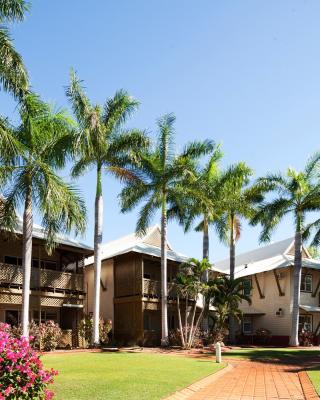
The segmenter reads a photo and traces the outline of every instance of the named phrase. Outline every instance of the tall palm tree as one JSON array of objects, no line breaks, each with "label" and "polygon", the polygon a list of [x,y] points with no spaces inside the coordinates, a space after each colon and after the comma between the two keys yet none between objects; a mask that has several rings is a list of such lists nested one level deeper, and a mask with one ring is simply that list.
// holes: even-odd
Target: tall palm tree
[{"label": "tall palm tree", "polygon": [[73,176],[80,176],[88,169],[93,167],[96,171],[95,219],[94,236],[94,300],[93,323],[93,345],[97,346],[100,344],[99,333],[100,302],[101,250],[103,227],[102,171],[104,171],[124,181],[135,179],[129,167],[133,163],[137,162],[139,153],[148,145],[148,139],[144,133],[138,130],[127,130],[123,127],[128,118],[137,108],[139,103],[123,90],[117,91],[113,98],[107,99],[103,108],[98,105],[93,105],[86,95],[81,82],[73,70],[71,73],[71,81],[66,93],[80,128],[76,143],[78,150],[78,159],[73,169]]},{"label": "tall palm tree", "polygon": [[23,0],[0,0],[0,84],[4,90],[12,93],[16,97],[20,97],[28,88],[28,75],[21,57],[14,47],[9,32],[7,25],[9,23],[20,21],[24,19],[25,12],[29,10],[29,3]]},{"label": "tall palm tree", "polygon": [[[241,220],[246,219],[250,219],[254,214],[256,205],[260,203],[263,198],[260,187],[255,185],[249,186],[250,177],[253,175],[253,171],[243,162],[241,162],[231,166],[224,172],[220,182],[221,197],[220,206],[222,212],[220,216],[215,222],[215,228],[221,241],[228,244],[229,248],[230,270],[230,278],[232,281],[235,277],[235,253],[236,243],[239,239],[241,234]],[[230,315],[230,338],[231,342],[235,342],[235,322],[234,317]]]},{"label": "tall palm tree", "polygon": [[[221,174],[219,170],[219,162],[223,155],[219,145],[213,147],[213,149],[207,163],[202,168],[197,165],[193,177],[187,176],[186,181],[182,183],[185,191],[183,198],[179,198],[177,204],[174,204],[168,212],[169,218],[176,218],[184,228],[185,232],[189,231],[195,220],[200,217],[202,221],[195,227],[196,231],[203,231],[203,236],[202,247],[203,259],[209,260],[209,225],[215,222],[219,218],[220,212],[220,200],[221,187],[220,182]],[[205,272],[205,281],[208,281],[208,268]]]},{"label": "tall palm tree", "polygon": [[258,184],[262,187],[265,192],[274,194],[274,198],[265,202],[260,205],[257,213],[252,220],[253,226],[260,222],[262,225],[261,241],[269,241],[272,233],[275,228],[286,215],[291,215],[293,219],[295,234],[294,246],[295,250],[294,255],[294,283],[291,336],[290,341],[290,346],[298,346],[299,342],[298,338],[299,316],[300,293],[302,262],[302,248],[303,240],[307,240],[314,229],[316,232],[312,244],[316,246],[320,245],[320,219],[316,219],[313,223],[306,224],[307,213],[312,212],[319,212],[320,208],[320,153],[318,152],[308,161],[303,171],[298,172],[291,168],[287,170],[286,174],[270,174],[265,177],[258,180]]},{"label": "tall palm tree", "polygon": [[42,224],[46,232],[48,253],[52,252],[55,244],[55,236],[57,232],[69,232],[73,229],[82,232],[85,228],[85,206],[74,186],[66,184],[55,172],[64,166],[72,142],[74,138],[72,121],[63,110],[55,111],[35,94],[28,94],[20,104],[19,109],[21,124],[15,128],[3,119],[0,128],[0,183],[4,191],[4,203],[0,223],[2,228],[12,228],[12,217],[19,206],[23,206],[23,242],[22,257],[23,279],[22,306],[22,328],[24,336],[28,336],[30,277],[31,273],[32,249],[33,214],[35,209],[42,217]]},{"label": "tall palm tree", "polygon": [[142,209],[141,209],[136,229],[138,233],[144,232],[153,216],[157,210],[161,209],[161,289],[162,331],[161,341],[162,345],[166,345],[168,334],[167,309],[167,211],[168,205],[177,204],[179,196],[183,196],[184,188],[181,184],[187,175],[193,175],[196,161],[203,155],[206,154],[212,150],[213,145],[211,141],[197,142],[193,142],[186,146],[180,155],[175,153],[174,140],[174,128],[175,116],[172,114],[167,114],[160,118],[157,122],[159,133],[157,142],[154,148],[150,148],[141,158],[139,168],[137,168],[135,173],[138,179],[129,182],[122,191],[120,196],[122,205],[122,211],[126,212],[131,210],[138,205],[141,201],[146,201]]}]

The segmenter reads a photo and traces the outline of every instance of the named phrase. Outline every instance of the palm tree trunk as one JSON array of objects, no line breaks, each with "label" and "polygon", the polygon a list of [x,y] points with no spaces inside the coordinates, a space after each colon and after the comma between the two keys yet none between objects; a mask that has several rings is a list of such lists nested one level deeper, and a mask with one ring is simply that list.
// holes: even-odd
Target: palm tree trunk
[{"label": "palm tree trunk", "polygon": [[180,306],[180,302],[179,293],[177,296],[177,302],[178,320],[180,333],[181,339],[182,347],[185,348],[185,342],[183,329],[181,315]]},{"label": "palm tree trunk", "polygon": [[195,317],[196,311],[197,298],[195,298],[195,302],[193,310],[192,315],[190,326],[188,341],[187,345],[189,349],[190,348],[192,343],[192,339],[194,324]]},{"label": "palm tree trunk", "polygon": [[184,327],[185,340],[187,343],[187,336],[188,320],[188,296],[186,293],[185,304],[185,329]]},{"label": "palm tree trunk", "polygon": [[295,234],[295,245],[294,268],[293,294],[292,322],[290,342],[290,346],[299,346],[298,332],[299,324],[299,317],[300,295],[301,278],[302,262],[302,235],[300,230],[297,230]]},{"label": "palm tree trunk", "polygon": [[203,308],[200,313],[196,322],[195,329],[194,327],[192,335],[191,339],[190,346],[191,348],[194,342],[195,335],[196,333],[202,318],[204,313],[204,308]]},{"label": "palm tree trunk", "polygon": [[[206,215],[204,215],[203,226],[203,259],[205,259],[209,262],[209,238],[208,219]],[[203,320],[203,329],[204,331],[208,331],[209,324],[208,321],[208,315],[206,315]],[[203,275],[203,278],[204,282],[208,282],[209,278],[209,272],[210,271],[206,270]],[[205,305],[205,300],[204,303]]]},{"label": "palm tree trunk", "polygon": [[29,309],[30,289],[30,285],[32,257],[32,239],[33,223],[32,200],[32,194],[31,183],[27,191],[25,201],[25,205],[23,217],[23,242],[22,257],[23,279],[22,302],[22,334],[25,338],[29,336]]},{"label": "palm tree trunk", "polygon": [[[204,216],[203,227],[203,259],[206,259],[208,262],[209,260],[209,237],[208,220],[206,216]],[[204,279],[206,283],[208,280],[208,270],[206,270],[204,274]]]},{"label": "palm tree trunk", "polygon": [[167,218],[166,199],[166,195],[163,191],[162,205],[161,224],[161,308],[162,328],[161,345],[166,347],[168,339],[168,330],[167,307]]},{"label": "palm tree trunk", "polygon": [[[235,247],[234,226],[234,216],[235,215],[231,214],[230,219],[230,280],[234,280],[235,274]],[[233,315],[229,315],[229,335],[231,344],[235,344],[235,319]]]},{"label": "palm tree trunk", "polygon": [[94,240],[94,291],[93,328],[92,343],[95,347],[100,345],[99,330],[100,308],[100,291],[101,269],[101,252],[102,236],[103,214],[103,208],[102,185],[102,170],[101,165],[97,165],[97,182],[95,204],[95,217]]}]

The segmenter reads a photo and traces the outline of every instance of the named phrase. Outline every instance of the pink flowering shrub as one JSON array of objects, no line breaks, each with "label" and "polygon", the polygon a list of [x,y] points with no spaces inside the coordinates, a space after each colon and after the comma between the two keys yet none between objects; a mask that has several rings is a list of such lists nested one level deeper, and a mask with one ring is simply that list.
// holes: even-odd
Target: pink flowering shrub
[{"label": "pink flowering shrub", "polygon": [[45,370],[38,354],[32,349],[28,340],[25,337],[17,338],[11,335],[10,328],[7,324],[0,323],[0,400],[6,399],[11,400],[20,400],[30,399],[49,400],[53,398],[53,393],[47,389],[48,385],[53,383],[53,377],[58,373],[53,370]]}]

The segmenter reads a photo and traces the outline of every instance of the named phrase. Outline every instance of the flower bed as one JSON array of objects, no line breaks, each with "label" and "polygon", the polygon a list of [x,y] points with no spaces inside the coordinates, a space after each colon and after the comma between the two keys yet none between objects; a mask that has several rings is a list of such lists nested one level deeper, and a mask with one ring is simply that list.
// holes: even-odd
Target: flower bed
[{"label": "flower bed", "polygon": [[10,329],[9,325],[0,323],[0,400],[5,399],[11,400],[22,399],[31,399],[48,400],[53,398],[53,393],[47,389],[48,385],[53,383],[53,377],[58,373],[52,369],[48,371],[44,368],[39,355],[31,347],[30,342],[33,338],[28,339],[24,337],[17,338],[12,335]]}]

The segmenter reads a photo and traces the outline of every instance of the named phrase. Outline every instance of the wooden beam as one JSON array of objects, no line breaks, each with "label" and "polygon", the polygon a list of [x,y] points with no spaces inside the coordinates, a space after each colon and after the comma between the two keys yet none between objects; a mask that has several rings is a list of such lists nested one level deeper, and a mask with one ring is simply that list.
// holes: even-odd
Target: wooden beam
[{"label": "wooden beam", "polygon": [[100,279],[100,285],[103,291],[106,291],[107,289],[107,288],[104,284],[101,278]]},{"label": "wooden beam", "polygon": [[256,284],[258,289],[259,295],[261,299],[264,299],[265,297],[262,292],[257,276],[257,274],[254,275]]},{"label": "wooden beam", "polygon": [[317,284],[317,285],[313,293],[312,292],[312,297],[316,297],[318,291],[320,286],[320,277]]},{"label": "wooden beam", "polygon": [[320,320],[319,322],[316,329],[314,333],[314,334],[316,337],[320,328]]},{"label": "wooden beam", "polygon": [[279,280],[279,278],[276,272],[276,270],[273,270],[274,275],[277,285],[279,293],[279,296],[285,296],[285,294],[282,290]]}]

